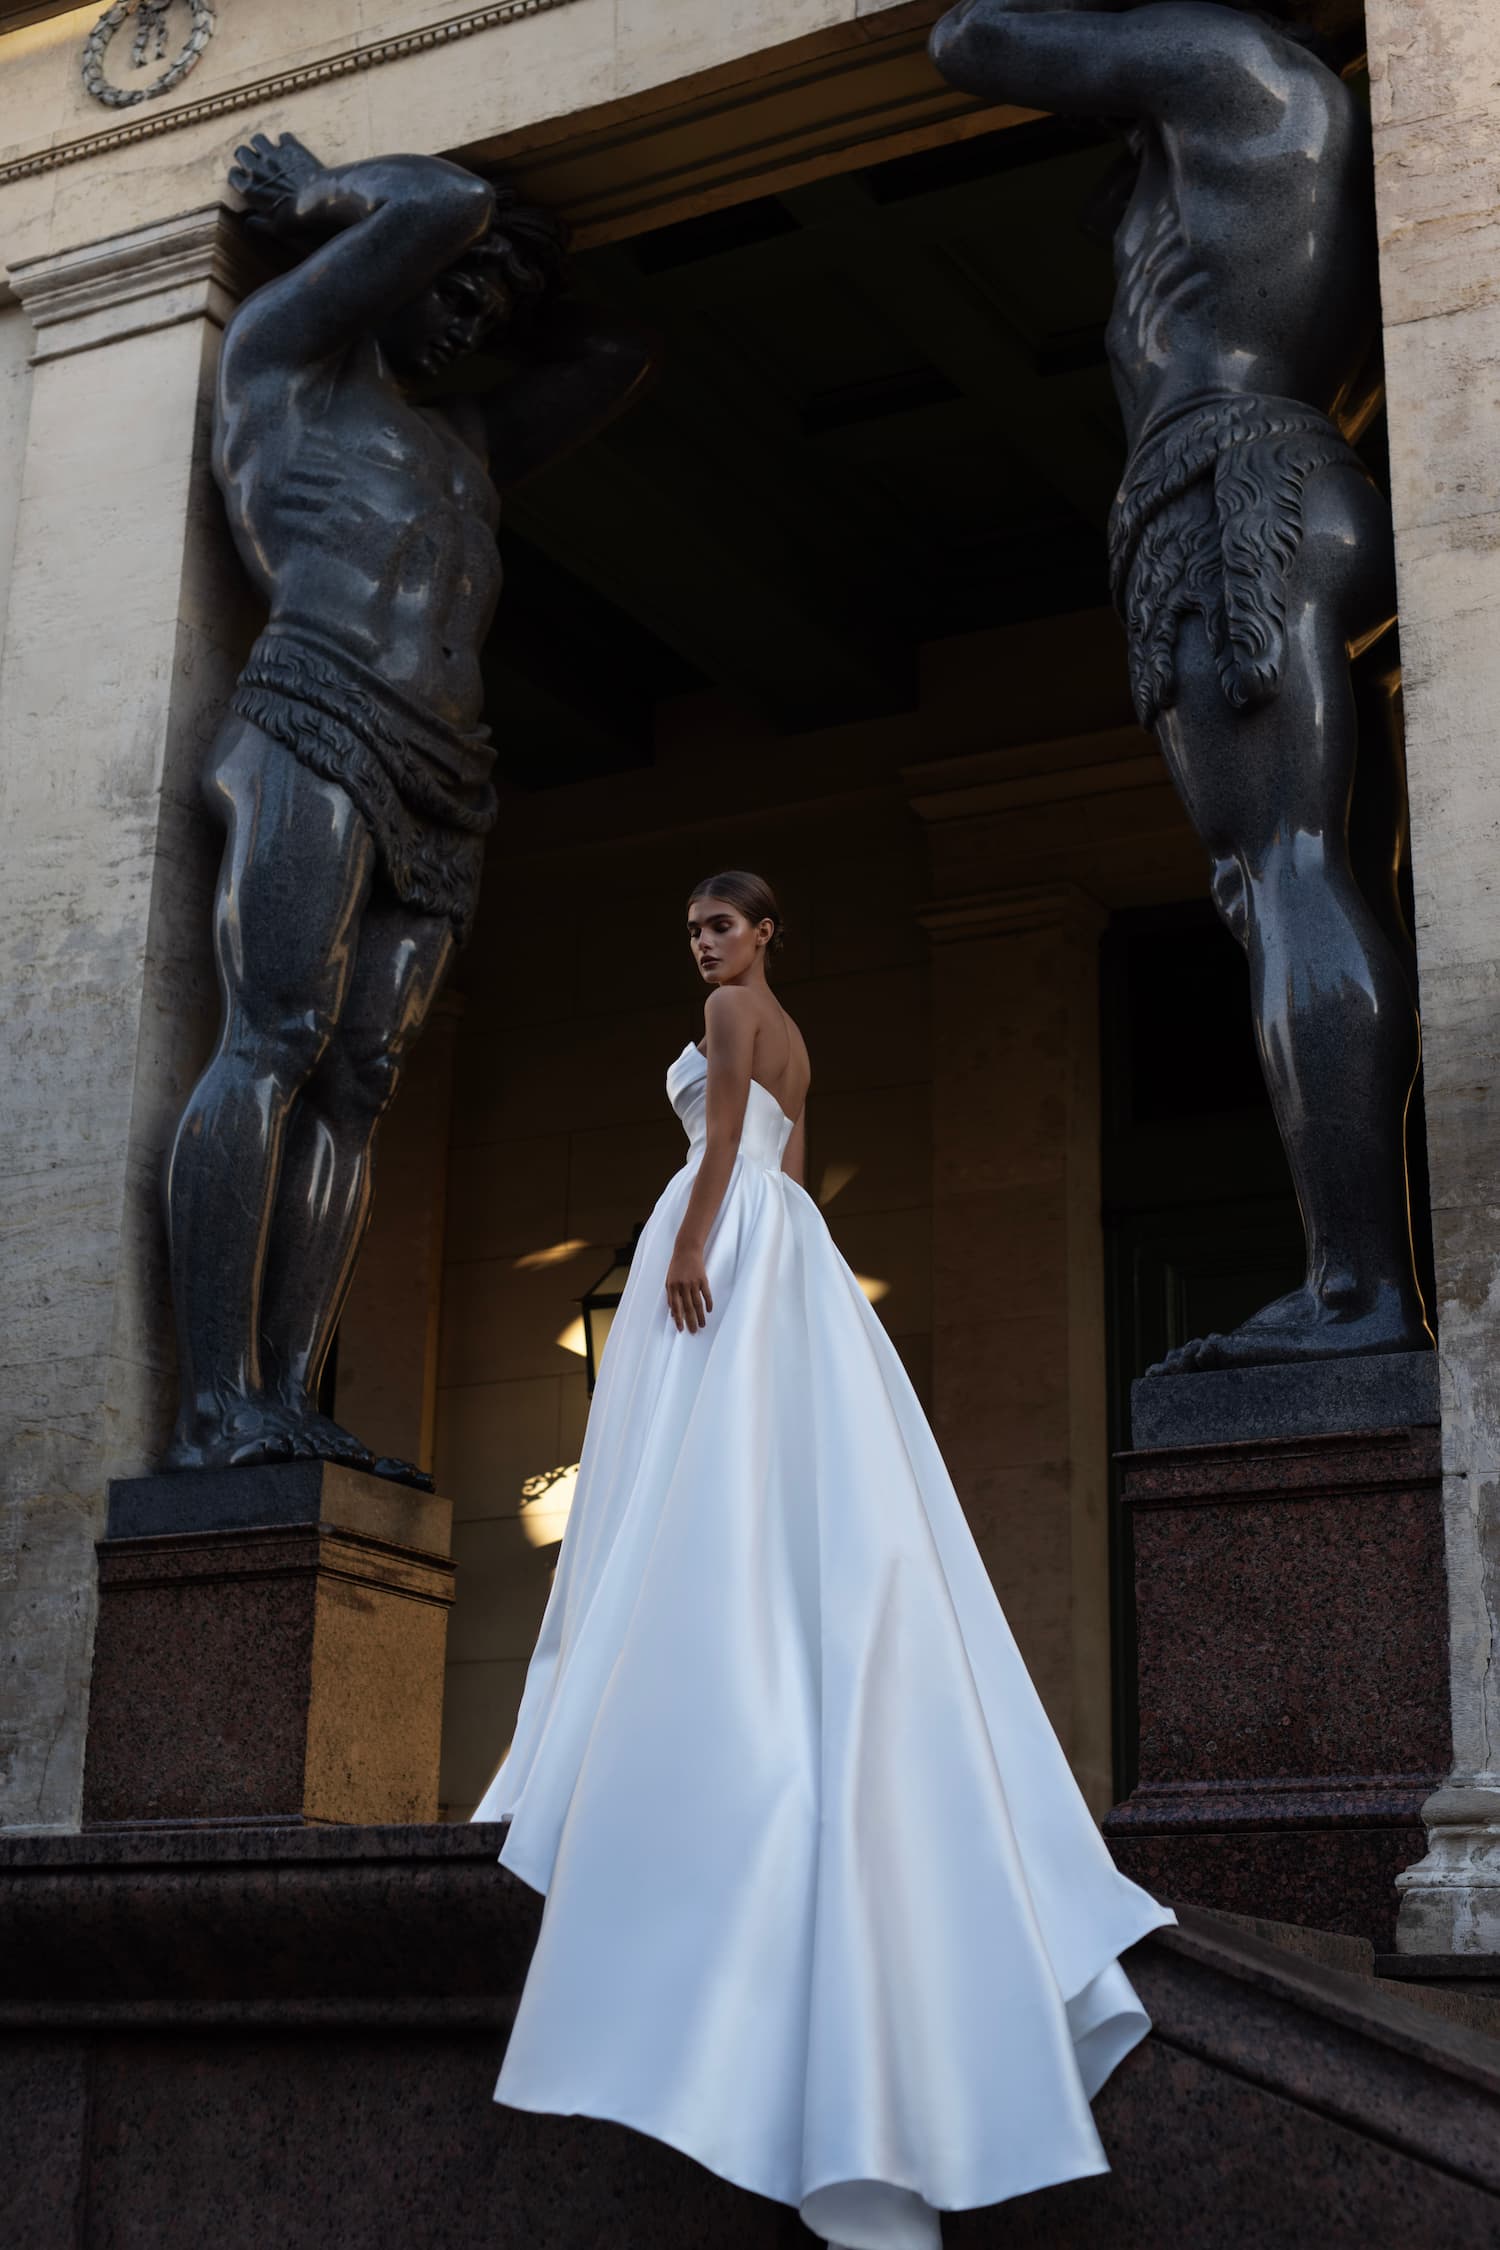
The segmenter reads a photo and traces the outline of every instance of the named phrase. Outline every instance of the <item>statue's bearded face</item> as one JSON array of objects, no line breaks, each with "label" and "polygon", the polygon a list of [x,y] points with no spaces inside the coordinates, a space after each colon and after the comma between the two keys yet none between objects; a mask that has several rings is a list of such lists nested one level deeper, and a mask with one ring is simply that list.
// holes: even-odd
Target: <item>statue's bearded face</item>
[{"label": "statue's bearded face", "polygon": [[394,363],[402,373],[418,377],[433,376],[473,350],[488,333],[508,320],[515,302],[500,273],[489,262],[462,261],[444,273],[402,312],[382,339]]}]

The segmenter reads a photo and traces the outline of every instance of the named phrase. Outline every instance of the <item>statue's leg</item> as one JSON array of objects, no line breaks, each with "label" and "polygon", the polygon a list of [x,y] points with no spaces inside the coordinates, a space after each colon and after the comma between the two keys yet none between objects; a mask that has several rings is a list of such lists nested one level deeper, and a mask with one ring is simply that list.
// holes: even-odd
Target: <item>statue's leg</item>
[{"label": "statue's leg", "polygon": [[218,1466],[284,1457],[298,1450],[265,1387],[258,1344],[261,1289],[288,1114],[329,1042],[347,995],[375,858],[369,834],[345,791],[303,767],[287,749],[238,718],[220,733],[206,782],[206,795],[227,829],[214,915],[214,941],[223,1008],[218,1043],[181,1116],[167,1168],[166,1197],[182,1391],[181,1409],[168,1466]]},{"label": "statue's leg", "polygon": [[[377,888],[362,920],[352,982],[336,1029],[297,1103],[287,1138],[267,1264],[261,1319],[267,1375],[281,1403],[308,1423],[314,1422],[320,1377],[366,1231],[373,1197],[373,1150],[379,1122],[394,1096],[408,1055],[454,958],[455,940],[448,920],[411,912]],[[382,1473],[414,1478],[409,1464],[382,1461]]]},{"label": "statue's leg", "polygon": [[1283,685],[1273,702],[1243,713],[1227,703],[1200,619],[1187,620],[1178,647],[1179,694],[1158,730],[1174,779],[1213,862],[1215,903],[1247,954],[1259,1055],[1305,1222],[1308,1258],[1305,1283],[1228,1335],[1197,1339],[1169,1355],[1162,1372],[1428,1346],[1431,1340],[1414,1271],[1405,1154],[1406,1113],[1418,1061],[1417,1019],[1403,960],[1354,877],[1348,822],[1360,734],[1348,652],[1381,622],[1390,532],[1381,501],[1354,471],[1340,468],[1315,477],[1305,497],[1305,534],[1287,585],[1287,648]]}]

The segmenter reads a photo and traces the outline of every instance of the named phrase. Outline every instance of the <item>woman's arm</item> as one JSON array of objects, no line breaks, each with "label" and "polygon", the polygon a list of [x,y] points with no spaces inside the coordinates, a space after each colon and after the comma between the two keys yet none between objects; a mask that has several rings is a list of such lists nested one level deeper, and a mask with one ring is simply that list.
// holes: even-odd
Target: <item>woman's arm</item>
[{"label": "woman's arm", "polygon": [[705,1270],[706,1241],[725,1194],[738,1152],[752,1072],[756,1031],[755,1008],[749,995],[727,986],[710,994],[705,1011],[708,1068],[706,1086],[706,1145],[676,1240],[666,1280],[669,1308],[678,1329],[700,1330],[713,1307]]}]

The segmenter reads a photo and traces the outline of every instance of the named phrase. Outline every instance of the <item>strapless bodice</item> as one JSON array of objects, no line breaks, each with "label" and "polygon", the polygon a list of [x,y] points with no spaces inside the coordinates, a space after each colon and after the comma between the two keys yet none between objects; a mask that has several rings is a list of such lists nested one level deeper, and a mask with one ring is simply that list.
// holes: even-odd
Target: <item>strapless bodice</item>
[{"label": "strapless bodice", "polygon": [[[764,1170],[779,1170],[793,1123],[767,1088],[752,1078],[738,1150],[745,1162]],[[702,1154],[706,1133],[706,1057],[695,1044],[689,1043],[669,1067],[666,1078],[667,1094],[689,1137],[689,1161]]]}]

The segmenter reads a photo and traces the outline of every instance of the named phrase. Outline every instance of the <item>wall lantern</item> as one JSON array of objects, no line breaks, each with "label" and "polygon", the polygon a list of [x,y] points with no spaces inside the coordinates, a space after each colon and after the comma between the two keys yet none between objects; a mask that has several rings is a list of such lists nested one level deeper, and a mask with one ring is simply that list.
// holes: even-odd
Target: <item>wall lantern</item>
[{"label": "wall lantern", "polygon": [[588,1393],[593,1393],[603,1352],[645,1222],[637,1222],[629,1245],[617,1250],[610,1267],[580,1300],[585,1339]]}]

